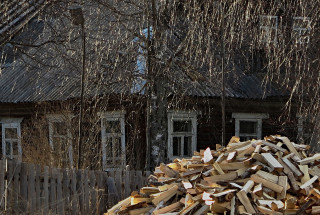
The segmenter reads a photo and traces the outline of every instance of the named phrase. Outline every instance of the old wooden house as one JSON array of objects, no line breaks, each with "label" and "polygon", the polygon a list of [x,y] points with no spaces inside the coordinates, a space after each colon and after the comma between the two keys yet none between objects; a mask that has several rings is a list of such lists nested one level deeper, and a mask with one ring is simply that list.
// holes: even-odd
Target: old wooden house
[{"label": "old wooden house", "polygon": [[[79,121],[81,105],[81,88],[84,87],[82,130],[84,166],[93,169],[105,169],[123,167],[127,165],[135,169],[143,169],[152,152],[152,147],[148,135],[153,128],[148,118],[150,102],[143,87],[146,79],[140,67],[145,59],[136,43],[138,37],[135,33],[122,35],[115,24],[118,20],[96,2],[82,5],[85,19],[85,29],[72,24],[67,4],[60,2],[56,4],[43,0],[5,2],[0,8],[1,67],[0,84],[0,119],[2,143],[2,156],[22,160],[61,167],[76,167],[79,135]],[[297,141],[298,132],[296,111],[294,104],[290,116],[281,118],[291,91],[278,83],[264,82],[266,72],[263,59],[265,47],[260,46],[252,49],[257,54],[252,57],[248,67],[243,61],[231,60],[225,63],[225,142],[235,135],[244,140],[253,138],[258,139],[271,134],[284,134]],[[192,155],[193,151],[208,148],[222,143],[221,72],[213,76],[208,66],[200,69],[172,69],[170,75],[171,79],[166,84],[168,89],[167,124],[166,153],[167,160]],[[256,18],[261,22],[255,22],[255,28],[264,36],[261,40],[267,45],[275,45],[280,39],[281,21],[284,17],[273,11],[266,11]],[[312,39],[301,38],[308,26],[296,28],[291,24],[291,31],[297,33],[301,43],[311,43]],[[304,15],[289,14],[293,20],[305,21]],[[86,74],[83,86],[81,84],[81,75],[84,67]],[[83,56],[87,63],[83,64]]]}]

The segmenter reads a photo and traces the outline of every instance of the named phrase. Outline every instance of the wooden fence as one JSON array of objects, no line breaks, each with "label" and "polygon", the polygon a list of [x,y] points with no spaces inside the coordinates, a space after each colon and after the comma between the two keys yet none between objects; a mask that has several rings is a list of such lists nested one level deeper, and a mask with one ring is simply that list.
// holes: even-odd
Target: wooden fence
[{"label": "wooden fence", "polygon": [[103,214],[110,207],[115,204],[120,200],[130,195],[131,192],[138,189],[144,185],[146,177],[151,173],[144,173],[141,171],[122,171],[120,170],[107,172],[97,171],[60,169],[45,167],[28,163],[23,163],[12,160],[0,160],[0,214]]}]

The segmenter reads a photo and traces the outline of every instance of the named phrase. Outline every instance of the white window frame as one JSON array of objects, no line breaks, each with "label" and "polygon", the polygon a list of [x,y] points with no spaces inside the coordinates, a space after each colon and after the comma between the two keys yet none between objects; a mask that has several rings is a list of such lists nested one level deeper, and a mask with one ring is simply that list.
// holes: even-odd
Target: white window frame
[{"label": "white window frame", "polygon": [[[2,123],[2,157],[4,158],[17,159],[18,161],[22,161],[22,156],[21,137],[21,125],[20,125],[23,118],[2,118],[0,122]],[[15,141],[17,141],[18,147],[18,154],[17,156],[13,156],[13,150],[12,145],[11,143],[10,150],[11,154],[8,158],[6,155],[6,141],[11,141],[13,140],[5,137],[5,129],[7,128],[16,128],[17,130],[17,139],[13,139]]]},{"label": "white window frame", "polygon": [[182,139],[181,143],[182,145],[181,156],[173,156],[173,137],[182,137],[186,136],[186,132],[173,132],[173,122],[174,120],[181,121],[191,120],[192,125],[191,127],[192,131],[191,132],[192,137],[191,150],[192,152],[196,151],[197,147],[197,113],[195,112],[172,111],[169,111],[168,114],[168,157],[170,160],[174,160],[176,158],[180,158],[183,156],[184,152],[184,148],[183,146],[184,142],[184,138],[180,138]]},{"label": "white window frame", "polygon": [[[305,36],[302,35],[308,34],[311,30],[311,28],[310,26],[311,22],[310,17],[293,17],[293,27],[292,31],[297,33],[298,35],[298,37],[294,39],[296,39],[296,43],[299,44],[309,44],[310,38],[310,36],[309,35]],[[297,20],[302,20],[303,22],[307,22],[307,27],[305,27],[297,26],[295,21]]]},{"label": "white window frame", "polygon": [[[108,112],[100,113],[101,123],[101,137],[102,163],[102,167],[103,171],[108,171],[123,167],[126,165],[126,157],[125,136],[125,111],[110,111]],[[107,158],[106,143],[108,137],[112,136],[112,134],[110,133],[106,133],[106,129],[104,124],[103,122],[104,120],[111,121],[120,121],[121,131],[120,137],[121,139],[121,149],[122,153],[121,157],[122,163],[121,161],[121,166],[112,167],[109,165],[107,165],[107,161],[110,160],[114,161],[115,157],[109,158]]]},{"label": "white window frame", "polygon": [[[239,136],[237,137],[244,136],[256,136],[258,140],[262,138],[262,119],[266,119],[269,118],[269,114],[265,113],[232,113],[232,118],[236,119],[235,120],[235,136]],[[253,122],[257,122],[256,134],[247,134],[245,133],[241,134],[240,131],[240,121]]]},{"label": "white window frame", "polygon": [[[278,16],[264,15],[260,15],[260,29],[261,29],[266,31],[267,39],[262,39],[261,37],[261,41],[265,43],[269,43],[271,42],[275,45],[277,44],[277,40],[278,22]],[[272,20],[270,19],[275,19],[275,26],[270,26],[262,25],[262,19],[267,19]],[[271,36],[273,31],[275,32],[273,40],[272,40]]]},{"label": "white window frame", "polygon": [[49,143],[52,150],[56,150],[54,148],[54,143],[53,141],[54,137],[54,132],[53,123],[56,122],[62,122],[66,123],[67,127],[67,135],[55,135],[57,137],[65,138],[67,139],[68,149],[69,162],[70,168],[73,168],[73,153],[72,140],[71,125],[70,123],[73,116],[73,115],[69,113],[67,114],[49,114],[45,117],[48,119],[49,129]]}]

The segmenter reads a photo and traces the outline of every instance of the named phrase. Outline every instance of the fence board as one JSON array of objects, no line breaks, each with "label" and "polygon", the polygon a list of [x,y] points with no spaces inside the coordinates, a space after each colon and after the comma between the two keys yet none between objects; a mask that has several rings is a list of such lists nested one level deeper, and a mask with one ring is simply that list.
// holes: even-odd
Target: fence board
[{"label": "fence board", "polygon": [[107,186],[108,190],[107,189],[108,193],[108,206],[114,205],[115,204],[120,200],[120,196],[118,191],[117,190],[115,183],[114,178],[110,177],[107,178],[107,184],[106,182]]},{"label": "fence board", "polygon": [[122,182],[122,171],[120,170],[116,170],[115,173],[115,175],[114,179],[117,190],[117,192],[119,196],[121,199],[125,197],[122,196],[125,195],[121,192],[123,191],[122,186],[123,182],[122,184],[123,180]]},{"label": "fence board", "polygon": [[89,213],[92,214],[96,214],[97,212],[97,202],[96,198],[97,194],[96,183],[96,178],[95,173],[94,171],[90,171],[89,173],[90,185],[89,183],[90,189],[90,206]]},{"label": "fence board", "polygon": [[72,171],[70,171],[72,177],[71,182],[71,188],[72,204],[72,214],[79,214],[78,200],[77,187],[77,180],[76,173],[73,169]]},{"label": "fence board", "polygon": [[105,190],[104,183],[104,173],[102,172],[97,171],[97,178],[98,194],[98,214],[102,214],[104,211],[104,206],[105,206],[107,202],[104,200],[106,199],[104,194]]},{"label": "fence board", "polygon": [[128,170],[124,172],[124,187],[125,193],[124,191],[125,195],[125,198],[129,196],[130,194],[131,189],[130,188],[130,175],[131,171]]},{"label": "fence board", "polygon": [[35,168],[35,186],[36,198],[35,196],[36,211],[40,211],[41,207],[41,198],[40,200],[41,194],[41,182],[40,178],[41,174],[41,167],[38,165],[36,165]]},{"label": "fence board", "polygon": [[132,191],[136,190],[135,186],[136,188],[136,180],[135,182],[136,178],[135,179],[136,175],[136,172],[132,170],[130,172],[130,190]]},{"label": "fence board", "polygon": [[60,215],[60,214],[62,215],[66,214],[64,212],[64,200],[62,194],[62,174],[60,170],[58,170],[57,175],[57,213]]},{"label": "fence board", "polygon": [[42,203],[42,207],[44,212],[44,214],[48,214],[49,212],[49,170],[48,166],[45,166],[44,169],[43,176],[44,180],[43,187],[43,194],[42,199],[43,199]]},{"label": "fence board", "polygon": [[136,179],[137,185],[135,190],[136,190],[140,189],[143,185],[144,180],[143,179],[142,175],[142,171],[138,170],[140,171],[136,171]]},{"label": "fence board", "polygon": [[14,171],[13,176],[13,199],[14,203],[13,208],[14,213],[18,214],[19,213],[20,213],[19,209],[20,195],[20,179],[21,163],[17,162],[13,162]]},{"label": "fence board", "polygon": [[0,160],[0,209],[2,212],[5,208],[5,173],[6,169],[5,167],[6,165],[6,161],[4,160]]},{"label": "fence board", "polygon": [[35,209],[35,176],[35,172],[34,165],[32,164],[27,164],[28,168],[28,194],[27,192],[28,198],[28,209],[29,213],[33,214]]},{"label": "fence board", "polygon": [[27,175],[28,167],[27,163],[21,163],[20,184],[21,207],[21,211],[26,211],[27,209],[28,198],[27,193],[28,184],[27,181]]},{"label": "fence board", "polygon": [[56,200],[57,202],[56,193],[56,176],[57,170],[54,168],[53,167],[51,171],[50,184],[50,190],[49,201],[49,205],[51,213],[56,213]]},{"label": "fence board", "polygon": [[70,211],[71,202],[70,197],[70,173],[67,169],[63,169],[63,180],[62,185],[63,195],[64,207],[65,213],[71,212]]}]

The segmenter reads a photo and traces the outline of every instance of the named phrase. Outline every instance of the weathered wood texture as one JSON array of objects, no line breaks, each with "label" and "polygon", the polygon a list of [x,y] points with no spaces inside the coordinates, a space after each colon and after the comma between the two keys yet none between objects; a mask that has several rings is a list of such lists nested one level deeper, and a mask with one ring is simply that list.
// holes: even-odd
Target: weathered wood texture
[{"label": "weathered wood texture", "polygon": [[105,172],[99,171],[64,169],[49,168],[27,163],[23,163],[12,160],[0,160],[0,214],[95,214],[102,214],[119,201],[129,196],[131,192],[140,188],[145,184],[145,180],[150,174],[150,172],[118,170]]}]

